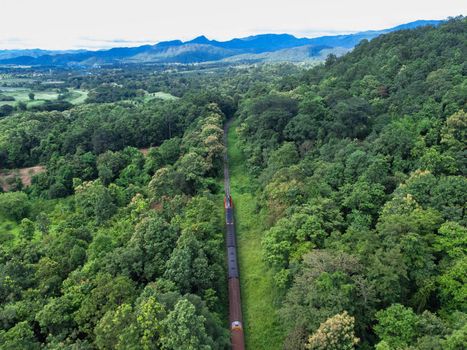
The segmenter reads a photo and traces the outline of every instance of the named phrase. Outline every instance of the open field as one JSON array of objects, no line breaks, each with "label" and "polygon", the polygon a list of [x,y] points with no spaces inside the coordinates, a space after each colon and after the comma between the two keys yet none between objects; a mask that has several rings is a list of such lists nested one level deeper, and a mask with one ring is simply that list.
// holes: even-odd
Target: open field
[{"label": "open field", "polygon": [[159,91],[160,92],[151,93],[147,93],[147,95],[145,97],[145,101],[146,101],[158,98],[158,99],[167,100],[176,100],[179,98],[177,97],[165,92]]},{"label": "open field", "polygon": [[228,138],[228,146],[229,166],[231,182],[231,191],[235,209],[235,219],[237,231],[237,238],[243,313],[244,317],[246,349],[260,349],[277,350],[281,349],[284,336],[277,317],[277,309],[279,305],[279,296],[273,283],[272,275],[262,259],[262,252],[261,241],[264,230],[262,224],[265,220],[264,216],[256,212],[256,199],[253,181],[249,176],[245,164],[245,159],[240,149],[236,146],[237,138],[236,131],[237,123],[233,123],[229,129]]},{"label": "open field", "polygon": [[[42,103],[46,100],[53,100],[57,99],[58,95],[57,91],[32,91],[26,88],[6,88],[0,86],[0,94],[11,97],[15,98],[15,101],[0,101],[0,106],[6,104],[11,105],[15,105],[19,102],[24,102],[31,106],[36,105]],[[34,100],[31,101],[28,96],[30,92],[33,92],[35,96]]]}]

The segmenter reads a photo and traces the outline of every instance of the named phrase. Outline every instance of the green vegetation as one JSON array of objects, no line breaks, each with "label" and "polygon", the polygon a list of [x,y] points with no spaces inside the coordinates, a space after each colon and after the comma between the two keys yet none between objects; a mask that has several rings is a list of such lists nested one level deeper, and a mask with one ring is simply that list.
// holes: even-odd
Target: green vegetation
[{"label": "green vegetation", "polygon": [[[0,194],[0,212],[2,232],[0,253],[0,317],[1,321],[0,342],[5,349],[25,348],[134,349],[181,349],[187,341],[193,349],[226,349],[229,343],[226,321],[226,277],[223,246],[223,225],[214,214],[222,208],[218,203],[220,189],[217,185],[223,157],[222,133],[223,113],[214,103],[194,104],[191,109],[177,117],[186,119],[171,130],[175,135],[164,142],[164,136],[152,133],[153,139],[161,145],[150,150],[145,158],[135,147],[104,151],[99,154],[76,145],[76,152],[67,160],[65,153],[44,154],[47,164],[47,172],[37,176],[30,187],[25,190]],[[31,118],[57,117],[58,125],[46,119],[42,127],[62,127],[59,112],[47,112],[40,114],[21,114],[6,118],[4,128],[12,135],[24,126],[12,127],[22,118],[30,124]],[[134,115],[122,113],[121,120],[130,123]],[[50,128],[44,134],[34,133],[38,138],[50,136]],[[87,122],[83,113],[78,119],[82,124]],[[27,152],[24,159],[30,161],[33,153]],[[64,197],[58,202],[43,198]],[[151,113],[153,125],[159,117]],[[92,124],[82,125],[82,129],[93,128]],[[169,114],[161,112],[165,121]],[[53,140],[49,145],[59,146]]]},{"label": "green vegetation", "polygon": [[63,110],[69,109],[74,105],[78,105],[84,103],[88,96],[88,92],[75,89],[66,90],[66,92],[62,92],[58,89],[54,90],[49,89],[43,90],[42,88],[39,90],[28,88],[3,88],[0,84],[0,118],[10,115],[15,111],[34,110],[40,111]]},{"label": "green vegetation", "polygon": [[[34,94],[34,99],[30,99],[29,96],[30,93],[33,93],[30,89],[24,89],[16,88],[18,89],[4,91],[2,90],[2,94],[6,96],[10,96],[14,98],[16,102],[26,102],[34,100],[40,101],[51,100],[57,99],[58,95],[57,91],[35,91]],[[14,104],[14,102],[8,102],[10,104]],[[2,88],[0,86],[0,91]],[[3,102],[6,104],[7,102]]]},{"label": "green vegetation", "polygon": [[255,195],[257,188],[245,166],[245,159],[237,145],[237,138],[236,131],[237,123],[233,123],[229,129],[228,138],[228,145],[229,167],[231,182],[231,192],[234,200],[240,275],[246,343],[247,349],[280,349],[283,337],[283,333],[277,317],[277,312],[279,305],[279,296],[273,283],[271,272],[266,266],[262,258],[261,240],[264,232],[265,214],[257,211],[257,200]]},{"label": "green vegetation", "polygon": [[[5,87],[25,91],[16,107],[0,106],[0,166],[3,176],[16,172],[0,195],[0,348],[5,349],[184,349],[225,349],[229,348],[224,232],[222,220],[223,127],[227,118],[235,120],[228,135],[232,190],[236,214],[245,331],[248,349],[366,349],[462,350],[465,346],[467,321],[466,266],[467,262],[466,195],[467,83],[465,53],[467,49],[467,20],[460,16],[438,26],[399,31],[363,42],[344,57],[328,56],[325,63],[312,68],[287,64],[244,66],[170,66],[132,65],[89,69],[7,69]],[[18,168],[34,167],[40,170],[27,184]],[[41,93],[58,92],[57,99],[41,104]],[[77,107],[67,100],[82,100]],[[89,91],[87,97],[75,91]]]},{"label": "green vegetation", "polygon": [[[2,104],[14,104],[16,102],[40,101],[44,102],[46,101],[55,100],[59,97],[60,93],[55,90],[36,91],[32,91],[28,89],[22,89],[18,88],[13,90],[8,90],[4,91],[0,85],[0,90],[3,96],[9,96],[15,99],[13,101],[3,101]],[[87,96],[87,92],[78,90],[72,90],[69,96],[64,100],[66,100],[74,104],[78,104],[83,103]],[[29,95],[34,94],[34,98],[30,99]],[[29,102],[28,106],[34,105],[33,102]]]},{"label": "green vegetation", "polygon": [[84,103],[88,96],[88,91],[84,91],[75,89],[71,89],[68,96],[64,99],[66,100],[74,105],[78,105]]},{"label": "green vegetation", "polygon": [[2,216],[1,218],[0,216],[0,241],[2,245],[10,244],[11,245],[15,244],[17,236],[18,238],[19,236],[19,226],[17,222],[6,218]]},{"label": "green vegetation", "polygon": [[150,93],[149,93],[145,96],[146,100],[150,100],[154,98],[156,98],[164,100],[176,100],[177,98],[177,97],[165,92],[159,91],[160,92]]}]

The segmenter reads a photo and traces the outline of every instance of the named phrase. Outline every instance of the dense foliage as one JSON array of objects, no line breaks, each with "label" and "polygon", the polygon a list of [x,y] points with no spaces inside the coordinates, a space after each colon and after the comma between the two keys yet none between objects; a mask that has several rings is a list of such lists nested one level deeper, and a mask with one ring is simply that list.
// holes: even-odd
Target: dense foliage
[{"label": "dense foliage", "polygon": [[[226,284],[223,249],[223,234],[217,202],[219,186],[215,179],[219,176],[224,147],[222,142],[224,115],[217,105],[204,102],[196,104],[189,100],[170,103],[158,101],[138,106],[114,105],[87,105],[65,112],[19,114],[3,120],[3,146],[6,165],[19,165],[45,162],[48,171],[35,177],[27,192],[12,192],[0,194],[0,216],[9,221],[14,233],[2,232],[0,256],[0,325],[0,342],[2,349],[93,349],[178,349],[182,348],[201,349],[225,349],[229,342],[225,325]],[[159,145],[149,149],[146,156],[133,146],[145,146]],[[52,201],[41,199],[68,196],[65,200]]]}]

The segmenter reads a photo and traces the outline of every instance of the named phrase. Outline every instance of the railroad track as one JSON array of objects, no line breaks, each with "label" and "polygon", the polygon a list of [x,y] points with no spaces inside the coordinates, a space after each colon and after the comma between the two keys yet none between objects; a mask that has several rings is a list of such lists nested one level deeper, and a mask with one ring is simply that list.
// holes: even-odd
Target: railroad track
[{"label": "railroad track", "polygon": [[[229,316],[232,350],[245,350],[244,339],[243,321],[242,314],[238,263],[237,254],[236,233],[234,219],[233,201],[230,192],[230,182],[227,151],[224,156],[224,185],[225,195],[224,202],[226,226],[226,231],[225,236],[227,256],[228,276],[229,302]],[[224,125],[224,144],[227,150],[227,134],[230,123],[230,121]]]}]

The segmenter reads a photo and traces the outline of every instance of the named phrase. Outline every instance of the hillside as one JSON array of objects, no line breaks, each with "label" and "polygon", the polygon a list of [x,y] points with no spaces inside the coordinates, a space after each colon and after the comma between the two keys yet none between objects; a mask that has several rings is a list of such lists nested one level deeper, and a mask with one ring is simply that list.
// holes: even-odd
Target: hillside
[{"label": "hillside", "polygon": [[344,342],[349,349],[359,342],[357,348],[398,349],[462,349],[466,339],[466,282],[465,273],[467,250],[466,210],[467,196],[466,164],[467,82],[465,56],[467,49],[467,19],[459,18],[435,28],[420,28],[395,32],[361,43],[350,53],[340,58],[329,57],[324,66],[317,67],[264,91],[253,91],[240,103],[239,116],[240,145],[248,158],[247,166],[260,182],[258,212],[267,214],[268,227],[262,234],[262,254],[275,275],[276,287],[285,294],[278,314],[288,334],[284,344],[285,349],[327,349],[334,342]]}]

